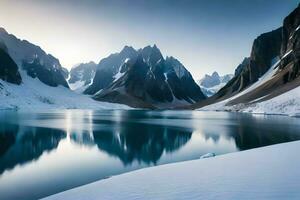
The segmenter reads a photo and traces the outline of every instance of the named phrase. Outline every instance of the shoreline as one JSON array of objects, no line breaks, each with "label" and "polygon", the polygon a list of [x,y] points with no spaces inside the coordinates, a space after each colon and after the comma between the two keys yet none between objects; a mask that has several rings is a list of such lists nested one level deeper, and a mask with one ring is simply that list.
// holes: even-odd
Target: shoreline
[{"label": "shoreline", "polygon": [[250,199],[254,198],[259,199],[296,199],[300,197],[300,192],[297,187],[297,181],[300,176],[299,168],[300,166],[300,159],[295,156],[296,152],[300,149],[300,141],[295,141],[238,152],[221,155],[214,157],[174,163],[141,169],[115,176],[56,194],[45,198],[49,200],[64,199],[159,199],[233,199],[238,196],[244,199]]}]

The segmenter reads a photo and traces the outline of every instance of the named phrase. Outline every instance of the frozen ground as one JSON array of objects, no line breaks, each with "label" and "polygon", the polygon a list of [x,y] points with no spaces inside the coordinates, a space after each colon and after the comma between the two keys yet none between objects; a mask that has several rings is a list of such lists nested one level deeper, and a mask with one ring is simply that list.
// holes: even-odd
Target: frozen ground
[{"label": "frozen ground", "polygon": [[44,84],[37,79],[34,79],[26,75],[24,71],[21,71],[23,80],[22,79],[23,83],[20,85],[11,84],[4,81],[0,80],[0,109],[28,109],[32,110],[39,109],[56,109],[60,108],[69,109],[120,109],[129,109],[129,107],[124,105],[109,103],[95,101],[88,96],[85,96],[81,94],[78,94],[73,91],[62,86],[56,87],[51,87]]},{"label": "frozen ground", "polygon": [[199,109],[199,110],[206,111],[212,111],[214,110],[219,111],[224,110],[229,111],[233,111],[246,112],[260,114],[276,114],[294,116],[300,116],[300,87],[298,87],[278,96],[271,99],[263,102],[250,104],[246,106],[241,104],[240,105],[228,106],[224,105],[228,102],[226,101],[227,100],[210,105],[209,105]]},{"label": "frozen ground", "polygon": [[281,95],[264,102],[256,103],[242,109],[240,109],[244,112],[247,112],[265,114],[281,114],[293,116],[300,116],[300,87],[298,87],[285,93]]},{"label": "frozen ground", "polygon": [[113,177],[54,195],[45,199],[50,200],[79,200],[86,199],[93,200],[99,199],[103,200],[146,199],[160,199],[165,200],[170,199],[203,199],[207,200],[212,199],[241,199],[245,200],[249,199],[261,199],[265,200],[270,199],[300,199],[299,181],[300,179],[300,158],[298,154],[300,147],[300,141],[281,144],[209,158],[171,164],[148,168]]}]

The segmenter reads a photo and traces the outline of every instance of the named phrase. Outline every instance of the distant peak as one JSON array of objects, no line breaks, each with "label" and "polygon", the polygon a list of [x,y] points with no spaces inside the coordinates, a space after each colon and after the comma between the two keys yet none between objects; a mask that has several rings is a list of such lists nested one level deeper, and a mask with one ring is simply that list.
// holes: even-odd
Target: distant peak
[{"label": "distant peak", "polygon": [[152,48],[157,49],[159,48],[157,47],[155,43]]},{"label": "distant peak", "polygon": [[220,78],[218,77],[220,77],[218,73],[219,72],[214,71],[216,72],[213,72],[211,76],[214,77]]},{"label": "distant peak", "polygon": [[93,61],[88,62],[87,64],[91,65],[95,65],[97,64]]},{"label": "distant peak", "polygon": [[126,46],[128,45],[124,46],[124,47],[121,52],[135,51],[135,49],[131,46]]},{"label": "distant peak", "polygon": [[9,33],[2,27],[0,27],[0,32],[7,33]]}]

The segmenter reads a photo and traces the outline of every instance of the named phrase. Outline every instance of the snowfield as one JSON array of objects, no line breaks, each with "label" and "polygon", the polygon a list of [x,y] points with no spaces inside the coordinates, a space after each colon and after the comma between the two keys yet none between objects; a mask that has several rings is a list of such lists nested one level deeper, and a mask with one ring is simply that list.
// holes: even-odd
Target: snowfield
[{"label": "snowfield", "polygon": [[234,111],[251,113],[258,114],[274,114],[279,115],[300,116],[300,87],[291,90],[280,95],[269,100],[257,103],[253,103],[248,105],[241,104],[230,106],[226,106],[226,103],[230,100],[226,100],[213,104],[209,105],[199,109],[197,110],[206,111]]},{"label": "snowfield", "polygon": [[164,165],[143,169],[113,177],[90,184],[67,191],[45,198],[47,200],[79,200],[86,199],[93,200],[99,199],[103,200],[146,199],[159,199],[164,200],[185,199],[203,199],[207,200],[214,199],[246,200],[289,199],[300,199],[299,181],[300,179],[300,158],[298,154],[300,147],[300,141],[286,143],[219,156],[191,161]]},{"label": "snowfield", "polygon": [[44,109],[60,109],[58,108],[67,109],[95,109],[93,110],[102,109],[130,109],[130,107],[124,105],[118,104],[108,103],[96,101],[87,96],[81,95],[83,94],[78,94],[71,90],[62,86],[55,87],[51,87],[42,83],[38,79],[34,79],[26,75],[24,71],[20,70],[22,78],[22,84],[20,85],[11,84],[7,82],[0,80],[0,109],[25,109],[29,110]]},{"label": "snowfield", "polygon": [[279,114],[293,116],[299,116],[300,118],[300,87],[298,87],[285,93],[281,95],[266,101],[258,103],[255,103],[250,106],[241,109],[242,112],[248,112],[262,114]]}]

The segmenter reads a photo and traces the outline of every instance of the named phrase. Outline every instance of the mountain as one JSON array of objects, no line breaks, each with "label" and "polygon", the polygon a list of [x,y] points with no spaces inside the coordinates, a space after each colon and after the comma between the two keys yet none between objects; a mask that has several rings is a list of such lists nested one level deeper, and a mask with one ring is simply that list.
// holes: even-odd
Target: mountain
[{"label": "mountain", "polygon": [[89,86],[91,85],[95,75],[97,64],[93,62],[88,62],[90,63],[82,63],[72,68],[69,73],[70,77],[68,80],[69,85],[71,89],[81,93],[82,92]]},{"label": "mountain", "polygon": [[133,59],[137,58],[137,56],[138,52],[133,48],[128,46],[125,46],[121,52],[112,54],[109,56],[101,60],[97,66],[97,68],[95,76],[93,80],[93,82],[84,92],[85,94],[89,94],[91,95],[108,86],[111,84],[116,77],[113,76],[119,76],[119,70],[121,66],[126,61],[129,59]]},{"label": "mountain", "polygon": [[146,108],[168,108],[183,105],[188,105],[201,100],[205,99],[205,97],[189,72],[178,60],[172,57],[168,57],[164,58],[156,45],[152,46],[148,46],[142,49],[136,50],[131,47],[126,46],[120,53],[113,54],[98,63],[96,74],[92,85],[85,90],[85,94],[93,94],[95,100],[122,103],[133,107]]},{"label": "mountain", "polygon": [[0,79],[1,79],[8,82],[16,84],[20,84],[22,80],[20,74],[18,70],[18,66],[17,65],[9,55],[6,48],[5,44],[1,43],[0,44]]},{"label": "mountain", "polygon": [[47,54],[39,47],[33,44],[32,44],[25,40],[21,40],[17,38],[13,35],[7,33],[5,29],[0,28],[0,40],[6,47],[8,53],[14,61],[20,68],[26,71],[29,76],[33,78],[38,78],[39,80],[47,85],[57,87],[55,86],[61,85],[68,88],[68,84],[64,77],[64,72],[62,67],[60,64],[58,59],[49,54]]},{"label": "mountain", "polygon": [[[220,91],[205,102],[201,102],[194,105],[195,108],[211,104],[210,108],[219,109],[235,109],[239,110],[248,107],[254,107],[255,105],[265,101],[271,102],[273,98],[281,95],[300,86],[300,13],[300,3],[297,8],[284,19],[282,27],[267,33],[262,34],[254,40],[250,57],[245,59],[236,69],[234,78],[226,84]],[[286,106],[293,106],[296,102],[292,103],[285,99]],[[292,101],[292,95],[289,100]],[[273,102],[276,107],[277,103]]]},{"label": "mountain", "polygon": [[208,97],[212,96],[213,95],[218,92],[221,88],[225,86],[227,82],[231,80],[233,77],[233,75],[231,74],[227,74],[223,76],[220,76],[217,72],[213,72],[212,75],[207,75],[207,74],[201,79],[200,79],[198,83],[203,93]]},{"label": "mountain", "polygon": [[53,56],[44,52],[41,48],[25,40],[20,40],[13,35],[8,33],[2,28],[0,28],[0,109],[34,109],[32,110],[43,109],[72,108],[106,109],[104,108],[129,108],[126,106],[101,102],[96,101],[86,96],[78,94],[70,90],[66,79],[69,71],[61,66],[59,60]]}]

